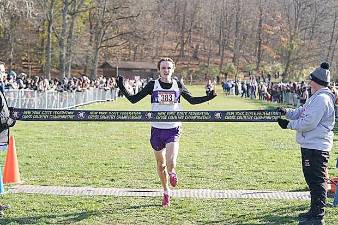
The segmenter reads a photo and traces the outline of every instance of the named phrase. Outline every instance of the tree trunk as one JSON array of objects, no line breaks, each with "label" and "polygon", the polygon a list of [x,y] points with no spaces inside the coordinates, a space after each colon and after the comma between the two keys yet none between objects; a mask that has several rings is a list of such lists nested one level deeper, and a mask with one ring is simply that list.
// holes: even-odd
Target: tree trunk
[{"label": "tree trunk", "polygon": [[66,54],[66,69],[67,77],[71,77],[72,58],[73,54],[74,33],[74,29],[76,24],[76,20],[77,18],[78,12],[77,12],[83,4],[83,0],[73,0],[71,4],[72,4],[71,10],[72,14],[69,28],[67,41]]},{"label": "tree trunk", "polygon": [[52,37],[54,18],[54,9],[55,1],[53,0],[51,0],[48,13],[47,16],[47,41],[46,45],[45,66],[44,74],[45,78],[49,79],[50,81],[51,77],[51,73],[52,55]]},{"label": "tree trunk", "polygon": [[91,60],[92,62],[91,54],[93,43],[94,34],[93,36],[94,29],[93,20],[92,16],[94,15],[90,12],[89,13],[89,41],[87,49],[88,53],[87,55],[86,53],[85,65],[84,70],[84,74],[89,77],[90,75],[90,70],[91,72],[90,65]]},{"label": "tree trunk", "polygon": [[227,21],[228,14],[225,7],[225,0],[223,0],[222,5],[221,11],[220,26],[220,34],[219,47],[220,61],[219,70],[222,71],[224,62],[225,50],[226,41],[227,37],[226,26],[228,26],[228,24],[226,24],[226,19]]},{"label": "tree trunk", "polygon": [[8,71],[11,71],[12,69],[12,68],[14,53],[15,40],[16,22],[14,16],[11,16],[10,19],[9,36],[9,48],[10,46],[9,53],[9,64],[8,62],[9,66]]},{"label": "tree trunk", "polygon": [[96,46],[95,50],[94,48],[94,53],[93,57],[94,56],[92,60],[92,68],[91,79],[93,80],[97,78],[97,68],[99,56],[100,50],[99,46]]},{"label": "tree trunk", "polygon": [[258,72],[260,70],[260,66],[262,57],[262,32],[263,14],[263,10],[261,0],[259,2],[259,17],[257,33],[257,50],[256,71]]},{"label": "tree trunk", "polygon": [[185,54],[185,30],[186,22],[187,6],[187,1],[185,0],[184,3],[182,17],[183,15],[182,21],[180,33],[180,55],[179,53],[180,58],[183,58]]},{"label": "tree trunk", "polygon": [[68,8],[68,0],[63,0],[63,5],[61,13],[62,19],[62,23],[61,30],[59,38],[59,46],[60,50],[59,57],[59,64],[60,76],[60,80],[61,80],[66,77],[65,76],[66,66],[65,68],[66,50],[66,34],[68,22],[67,20]]},{"label": "tree trunk", "polygon": [[94,22],[95,23],[93,41],[93,46],[91,54],[90,67],[89,65],[90,70],[90,74],[89,75],[92,80],[96,79],[97,73],[97,67],[101,45],[105,27],[104,28],[103,23],[105,16],[107,4],[107,0],[104,0],[100,1],[98,16]]},{"label": "tree trunk", "polygon": [[207,63],[208,73],[209,75],[209,70],[211,59],[212,44],[212,42],[210,38],[209,40],[208,54]]},{"label": "tree trunk", "polygon": [[282,81],[285,82],[288,80],[288,73],[290,65],[291,60],[292,50],[288,50],[287,55],[285,66],[284,70],[282,74]]},{"label": "tree trunk", "polygon": [[[331,53],[335,51],[331,48],[335,48],[335,45],[333,45],[335,33],[336,28],[337,16],[337,12],[335,12],[332,28],[330,36],[330,40],[328,49],[327,53],[326,60],[329,61]],[[330,61],[330,65],[332,62],[333,61]]]},{"label": "tree trunk", "polygon": [[70,78],[71,76],[72,58],[72,45],[74,41],[74,32],[75,16],[73,16],[70,23],[68,35],[67,42],[65,59],[65,65],[67,77]]},{"label": "tree trunk", "polygon": [[235,19],[236,17],[235,26],[235,39],[233,53],[233,57],[232,62],[233,62],[235,66],[237,66],[239,62],[240,44],[240,38],[241,20],[241,1],[239,0],[236,3],[236,12]]}]

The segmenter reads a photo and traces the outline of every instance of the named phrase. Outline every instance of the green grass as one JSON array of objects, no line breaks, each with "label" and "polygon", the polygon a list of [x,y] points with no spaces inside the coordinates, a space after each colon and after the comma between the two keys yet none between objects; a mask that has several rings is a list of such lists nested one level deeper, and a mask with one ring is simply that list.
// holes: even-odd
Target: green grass
[{"label": "green grass", "polygon": [[[149,142],[150,124],[139,122],[27,122],[19,121],[12,131],[15,137],[21,177],[25,184],[42,185],[149,188],[160,188],[160,183],[156,173],[155,160]],[[281,130],[276,123],[184,123],[177,169],[180,178],[179,189],[193,188],[216,189],[242,189],[300,191],[307,190],[302,173],[299,147],[295,141],[295,131]],[[202,199],[174,199],[171,207],[165,210],[160,207],[161,199],[157,197],[138,198],[132,197],[61,197],[45,195],[7,194],[0,200],[13,206],[6,214],[6,218],[0,219],[0,224],[249,224],[296,224],[297,214],[307,209],[309,202],[303,201],[258,200]],[[218,97],[209,103],[192,106],[182,99],[184,110],[224,110],[269,108],[277,105],[233,97],[226,97],[220,92]],[[118,110],[150,110],[149,97],[136,104],[130,104],[126,99],[87,106],[86,109]],[[329,170],[331,176],[338,176],[338,171],[335,167],[335,160],[338,156],[336,145],[331,155]],[[338,208],[327,208],[326,224],[333,224],[337,220]],[[195,96],[203,95],[205,90],[200,86],[188,86]]]}]

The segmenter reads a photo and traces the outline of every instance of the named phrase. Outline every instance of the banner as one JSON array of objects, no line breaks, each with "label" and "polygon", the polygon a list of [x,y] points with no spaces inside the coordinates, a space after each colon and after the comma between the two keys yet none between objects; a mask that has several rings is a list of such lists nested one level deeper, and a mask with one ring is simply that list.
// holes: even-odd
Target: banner
[{"label": "banner", "polygon": [[69,110],[29,109],[13,108],[11,111],[11,116],[17,120],[28,121],[141,121],[147,121],[170,122],[174,121],[191,122],[276,122],[281,116],[280,112],[273,110],[241,110],[219,111],[178,111],[174,112],[162,111],[107,111],[85,110]]}]

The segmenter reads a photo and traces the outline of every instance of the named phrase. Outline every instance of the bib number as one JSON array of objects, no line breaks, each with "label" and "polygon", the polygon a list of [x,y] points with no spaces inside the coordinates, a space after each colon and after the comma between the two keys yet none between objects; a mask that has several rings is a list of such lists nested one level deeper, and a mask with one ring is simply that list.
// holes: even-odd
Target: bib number
[{"label": "bib number", "polygon": [[170,105],[175,103],[175,92],[159,92],[158,94],[158,98],[159,104]]}]

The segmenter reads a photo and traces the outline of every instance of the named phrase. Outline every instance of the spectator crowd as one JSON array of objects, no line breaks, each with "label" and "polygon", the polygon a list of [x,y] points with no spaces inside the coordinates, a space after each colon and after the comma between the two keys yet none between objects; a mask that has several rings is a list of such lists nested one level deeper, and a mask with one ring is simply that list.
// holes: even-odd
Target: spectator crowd
[{"label": "spectator crowd", "polygon": [[[288,103],[296,106],[299,104],[304,104],[311,94],[311,90],[305,82],[289,82],[285,83],[281,82],[272,82],[270,77],[265,78],[250,76],[250,78],[246,80],[229,80],[220,82],[224,91],[225,95],[236,95],[245,98],[257,99],[281,103]],[[60,79],[56,78],[49,80],[39,76],[29,77],[24,73],[17,74],[13,71],[9,71],[8,73],[0,71],[0,90],[17,90],[22,89],[29,90],[33,90],[41,92],[49,91],[68,92],[82,92],[89,89],[94,88],[109,90],[117,88],[116,81],[114,77],[107,78],[102,75],[98,76],[95,80],[90,80],[87,76],[73,77]],[[142,79],[135,77],[135,79],[124,79],[124,84],[126,88],[131,94],[135,94],[141,90],[148,81],[147,79]],[[213,83],[211,80],[207,80],[206,88],[210,91]]]},{"label": "spectator crowd", "polygon": [[226,95],[231,94],[240,96],[243,98],[247,98],[263,100],[281,103],[287,103],[295,105],[295,106],[304,104],[311,94],[311,88],[304,81],[300,82],[272,82],[271,79],[262,79],[260,78],[256,79],[253,75],[247,80],[235,80],[237,81],[229,80],[221,82],[223,90]]},{"label": "spectator crowd", "polygon": [[116,87],[116,83],[114,78],[106,78],[102,76],[98,76],[98,78],[94,80],[90,80],[87,76],[75,77],[68,78],[66,77],[61,80],[57,78],[50,80],[37,76],[32,77],[28,77],[25,73],[21,73],[17,75],[13,70],[8,73],[2,73],[0,77],[0,88],[3,90],[9,90],[22,89],[40,91],[40,92],[47,91],[60,91],[58,92],[68,91],[73,92],[71,91],[81,92],[88,89],[93,88],[97,88],[109,90]]}]

